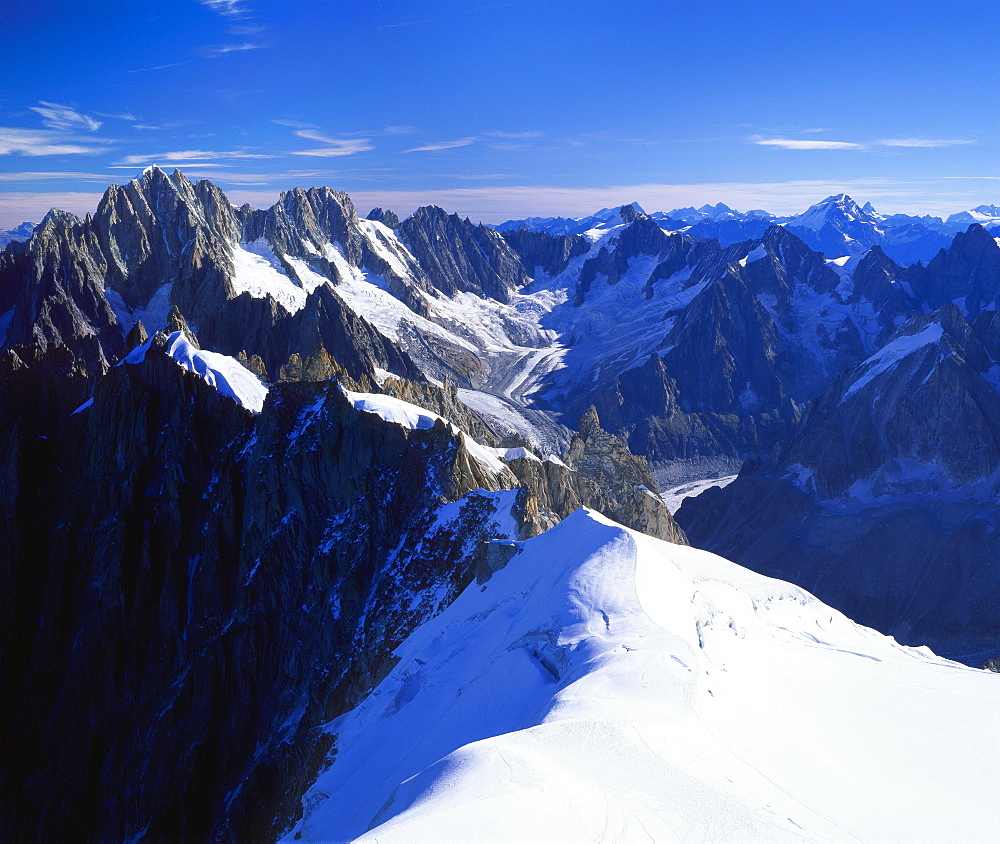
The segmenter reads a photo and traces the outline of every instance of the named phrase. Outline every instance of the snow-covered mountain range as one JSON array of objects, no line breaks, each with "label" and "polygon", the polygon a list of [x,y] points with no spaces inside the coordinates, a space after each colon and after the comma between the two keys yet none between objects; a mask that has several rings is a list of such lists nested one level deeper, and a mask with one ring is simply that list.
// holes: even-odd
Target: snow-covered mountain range
[{"label": "snow-covered mountain range", "polygon": [[4,247],[9,243],[17,241],[26,241],[30,238],[34,229],[37,224],[30,222],[23,222],[11,230],[0,230],[0,247]]},{"label": "snow-covered mountain range", "polygon": [[[288,190],[272,208],[235,207],[215,184],[152,168],[107,191],[93,216],[55,211],[0,256],[0,542],[10,553],[0,572],[0,668],[8,687],[36,690],[5,701],[0,766],[22,772],[1,782],[1,822],[13,837],[266,838],[294,825],[311,779],[333,757],[332,777],[350,777],[367,802],[343,835],[363,834],[377,817],[414,836],[440,811],[455,819],[455,836],[481,810],[459,781],[465,758],[475,779],[497,758],[492,744],[433,766],[468,743],[509,734],[512,749],[563,721],[546,719],[583,688],[631,679],[633,635],[657,643],[649,659],[686,679],[648,735],[669,736],[698,716],[735,735],[750,723],[702,690],[741,700],[763,664],[820,695],[871,663],[857,694],[876,694],[885,681],[911,688],[930,719],[942,677],[981,677],[858,629],[809,596],[702,554],[665,548],[628,531],[699,546],[804,587],[860,622],[975,665],[1000,654],[996,528],[1000,521],[1000,239],[977,222],[954,234],[926,219],[890,220],[840,194],[789,220],[717,206],[648,215],[634,203],[583,218],[486,227],[429,205],[403,220],[380,208],[361,218],[348,195],[326,188]],[[413,630],[412,660],[446,658],[424,629],[453,625],[505,667],[514,640],[559,685],[511,685],[513,723],[484,720],[431,736],[405,787],[397,754],[364,763],[365,736],[385,726],[387,695],[398,712],[427,712],[445,704],[392,655]],[[674,783],[688,751],[728,758],[685,783],[739,829],[836,837],[834,824],[878,837],[874,813],[852,823],[820,774],[807,781],[756,747],[757,774],[731,760],[748,748],[699,734],[685,750],[636,754]],[[606,738],[618,702],[633,715],[662,699],[625,692],[580,703]],[[610,786],[581,783],[585,793],[625,802],[601,816],[632,825],[646,811]],[[544,746],[510,782],[519,803],[529,778],[569,762]],[[299,831],[322,838],[334,828],[318,782]],[[659,566],[678,594],[657,610],[643,598],[648,572]],[[442,662],[432,684],[474,689],[493,663],[476,663],[461,678]],[[925,261],[893,260],[893,247],[924,242],[923,229],[944,240]],[[723,614],[758,637],[749,651],[710,630]],[[749,605],[780,600],[793,609],[781,632]],[[535,616],[587,592],[575,610],[546,627]],[[653,810],[675,833],[687,823],[671,803]],[[844,722],[881,736],[885,725],[854,711]],[[801,734],[819,728],[805,701],[795,710]],[[508,611],[515,639],[504,644],[490,631]],[[914,761],[913,794],[928,793],[919,766],[939,752]],[[830,685],[803,685],[814,659]],[[858,744],[844,746],[844,766],[861,765]],[[642,550],[626,560],[608,549],[631,543]],[[553,541],[569,549],[556,565],[546,547]],[[800,779],[804,790],[795,798],[776,795]],[[465,589],[456,617],[439,615]],[[559,812],[583,811],[570,793]]]},{"label": "snow-covered mountain range", "polygon": [[[972,224],[978,224],[990,229],[1000,227],[1000,211],[995,205],[982,205],[968,211],[953,214],[945,220],[935,216],[887,215],[879,214],[870,203],[860,206],[844,193],[826,198],[798,215],[780,217],[759,209],[745,212],[735,211],[722,203],[655,212],[649,214],[665,230],[718,241],[724,246],[762,236],[769,225],[785,225],[812,248],[823,253],[830,259],[863,254],[876,243],[899,264],[908,265],[932,259],[940,249],[947,247],[955,233],[963,232]],[[495,228],[506,233],[521,228],[553,234],[581,234],[607,226],[614,209],[605,209],[591,216],[577,219],[560,218],[532,218],[508,221]],[[632,206],[642,211],[636,202]]]}]

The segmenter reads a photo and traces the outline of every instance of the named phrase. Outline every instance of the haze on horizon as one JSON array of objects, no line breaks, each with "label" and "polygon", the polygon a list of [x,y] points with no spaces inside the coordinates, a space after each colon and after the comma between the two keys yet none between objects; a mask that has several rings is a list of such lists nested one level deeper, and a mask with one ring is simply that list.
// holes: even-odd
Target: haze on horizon
[{"label": "haze on horizon", "polygon": [[760,0],[753,4],[708,0],[611,3],[520,0],[474,3],[451,0],[274,3],[263,0],[154,0],[140,4],[109,0],[98,15],[87,4],[11,2],[0,38],[9,83],[0,95],[0,228],[39,218],[52,206],[80,213],[92,210],[108,184],[129,180],[151,163],[217,182],[234,201],[265,207],[287,188],[326,185],[350,193],[362,213],[379,204],[403,215],[428,202],[488,223],[532,215],[579,215],[635,200],[651,211],[722,201],[735,208],[794,213],[841,190],[884,211],[943,215],[999,200],[1000,118],[996,101],[1000,4],[987,0],[963,3]]}]

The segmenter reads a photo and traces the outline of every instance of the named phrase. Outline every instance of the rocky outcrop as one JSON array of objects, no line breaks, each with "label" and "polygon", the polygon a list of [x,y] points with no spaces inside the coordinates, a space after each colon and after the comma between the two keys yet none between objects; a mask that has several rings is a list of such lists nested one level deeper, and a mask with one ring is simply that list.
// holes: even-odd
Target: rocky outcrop
[{"label": "rocky outcrop", "polygon": [[587,253],[591,247],[589,241],[581,235],[567,235],[553,236],[543,232],[533,232],[522,228],[502,233],[503,237],[519,257],[525,272],[529,277],[534,278],[539,269],[550,276],[555,276],[566,269],[571,259]]},{"label": "rocky outcrop", "polygon": [[971,225],[966,232],[956,234],[950,248],[939,252],[925,267],[915,267],[910,277],[916,300],[929,308],[937,308],[956,300],[960,302],[963,313],[970,319],[975,319],[982,310],[1000,305],[1000,245],[981,225]]},{"label": "rocky outcrop", "polygon": [[901,479],[892,482],[892,475],[899,472],[900,461],[934,466],[957,486],[988,476],[1000,463],[1000,396],[985,377],[993,363],[954,304],[904,325],[877,353],[843,375],[828,392],[811,405],[796,437],[782,450],[780,464],[800,466],[809,473],[809,485],[824,499],[836,499],[858,480],[874,478],[878,471],[888,472],[883,483],[906,483]]},{"label": "rocky outcrop", "polygon": [[115,315],[104,295],[104,276],[108,268],[90,223],[65,212],[51,211],[38,227],[29,244],[7,250],[0,261],[0,299],[10,316],[3,342],[6,347],[31,346],[43,351],[48,344],[64,346],[91,369],[98,372],[105,370],[121,351],[122,337]]},{"label": "rocky outcrop", "polygon": [[672,542],[687,544],[687,540],[663,503],[645,458],[631,454],[626,442],[602,428],[596,409],[592,407],[585,413],[580,422],[578,435],[573,438],[564,461],[566,465],[592,484],[593,490],[584,493],[590,500],[581,500],[583,504],[635,529]]},{"label": "rocky outcrop", "polygon": [[[632,458],[619,474],[606,461],[627,458],[623,445],[591,425],[575,451],[582,470],[511,454],[506,469],[481,461],[465,436],[444,422],[414,430],[354,408],[336,381],[274,384],[258,417],[164,355],[162,331],[148,344],[140,322],[128,340],[147,349],[96,379],[63,348],[0,355],[0,539],[7,551],[0,566],[0,682],[32,693],[5,695],[0,703],[0,768],[11,773],[0,784],[0,830],[11,839],[260,839],[283,827],[332,744],[322,725],[358,703],[392,664],[392,649],[419,623],[442,608],[489,565],[488,539],[523,539],[582,505],[602,508],[633,526],[683,541],[660,502],[633,482],[651,483],[642,461]],[[475,428],[474,413],[461,407],[453,388],[389,380],[395,393],[448,412]],[[336,377],[345,371],[318,348],[298,374]],[[191,331],[176,307],[167,320],[171,331]]]},{"label": "rocky outcrop", "polygon": [[376,221],[382,223],[391,229],[398,227],[400,221],[397,215],[390,210],[384,210],[379,207],[374,207],[367,216],[367,219]]},{"label": "rocky outcrop", "polygon": [[397,226],[396,233],[417,260],[435,288],[450,297],[463,290],[506,302],[511,293],[526,284],[529,278],[518,256],[497,231],[483,226],[476,226],[454,214],[450,215],[436,206],[424,206]]}]

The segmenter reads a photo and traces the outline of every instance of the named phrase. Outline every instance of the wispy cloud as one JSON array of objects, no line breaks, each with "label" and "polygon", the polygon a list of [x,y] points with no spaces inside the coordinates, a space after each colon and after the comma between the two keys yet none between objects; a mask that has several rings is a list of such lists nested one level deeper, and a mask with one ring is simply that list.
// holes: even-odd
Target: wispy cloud
[{"label": "wispy cloud", "polygon": [[463,147],[473,144],[477,139],[473,136],[447,141],[434,142],[404,150],[405,153],[420,152],[428,152],[445,150]]},{"label": "wispy cloud", "polygon": [[17,153],[29,156],[88,154],[103,152],[105,147],[95,146],[90,142],[81,143],[58,132],[46,130],[33,130],[8,127],[0,127],[0,156]]},{"label": "wispy cloud", "polygon": [[[770,138],[754,135],[749,140],[755,144],[794,150],[870,150],[887,147],[908,148],[933,148],[965,145],[975,143],[972,139],[897,138],[893,139],[881,139],[865,143],[827,140],[811,140],[784,137]],[[801,130],[805,133],[817,133],[827,130]]]},{"label": "wispy cloud", "polygon": [[523,140],[534,139],[543,137],[546,133],[538,131],[506,132],[493,130],[481,133],[487,137],[511,140]]},{"label": "wispy cloud", "polygon": [[384,24],[378,27],[380,29],[391,29],[404,28],[430,23],[432,19],[423,19],[414,21]]},{"label": "wispy cloud", "polygon": [[127,70],[124,71],[125,74],[133,74],[166,69],[181,66],[188,63],[186,60],[181,62],[177,62],[154,66]]},{"label": "wispy cloud", "polygon": [[374,149],[373,145],[369,143],[367,139],[350,139],[336,142],[332,145],[324,147],[305,150],[291,151],[292,155],[322,157],[337,157],[350,155]]},{"label": "wispy cloud", "polygon": [[326,157],[337,157],[350,155],[374,149],[370,138],[336,138],[330,137],[313,128],[302,128],[295,132],[296,136],[324,144],[321,148],[294,151],[290,154],[303,156]]},{"label": "wispy cloud", "polygon": [[238,18],[245,17],[249,12],[245,0],[198,0],[202,5],[219,14],[225,17],[234,18]]},{"label": "wispy cloud", "polygon": [[153,154],[130,155],[123,158],[118,166],[126,166],[143,165],[153,162],[172,162],[214,161],[218,159],[236,158],[241,159],[263,159],[274,158],[275,155],[255,153],[244,150],[220,151],[192,150],[184,150],[182,151],[171,151]]},{"label": "wispy cloud", "polygon": [[44,125],[51,129],[68,132],[84,130],[90,132],[96,131],[101,127],[102,123],[70,106],[43,101],[39,101],[39,105],[30,109],[42,116]]},{"label": "wispy cloud", "polygon": [[755,144],[795,150],[860,150],[867,149],[867,145],[850,142],[826,140],[812,140],[781,138],[752,138]]},{"label": "wispy cloud", "polygon": [[247,42],[239,43],[225,44],[210,46],[203,48],[203,55],[208,58],[217,58],[231,53],[255,50],[263,48],[262,44]]},{"label": "wispy cloud", "polygon": [[877,141],[878,145],[889,147],[920,148],[933,148],[966,145],[975,143],[975,140],[969,139],[938,139],[916,138],[898,138],[896,139],[882,139]]}]

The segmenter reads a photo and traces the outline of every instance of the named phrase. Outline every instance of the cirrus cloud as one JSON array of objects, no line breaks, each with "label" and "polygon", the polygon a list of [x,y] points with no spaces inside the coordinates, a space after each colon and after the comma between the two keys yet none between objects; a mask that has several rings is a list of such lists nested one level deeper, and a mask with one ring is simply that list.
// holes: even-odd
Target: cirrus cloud
[{"label": "cirrus cloud", "polygon": [[437,151],[458,148],[470,145],[476,141],[476,137],[466,137],[448,141],[434,142],[403,150],[404,153]]},{"label": "cirrus cloud", "polygon": [[294,155],[320,157],[337,157],[350,155],[375,149],[369,138],[333,138],[313,129],[300,129],[294,133],[300,137],[324,144],[323,147],[305,150],[301,150],[290,152]]},{"label": "cirrus cloud", "polygon": [[850,142],[826,140],[814,140],[779,138],[758,138],[752,139],[755,144],[795,150],[860,150],[867,149],[867,145]]},{"label": "cirrus cloud", "polygon": [[102,123],[70,106],[44,101],[39,101],[39,105],[30,108],[43,117],[43,125],[51,129],[59,131],[79,131],[84,130],[90,132],[96,131],[101,127]]},{"label": "cirrus cloud", "polygon": [[916,138],[899,138],[895,139],[884,139],[877,141],[878,145],[890,147],[927,148],[932,148],[965,145],[975,143],[973,139],[938,139]]}]

